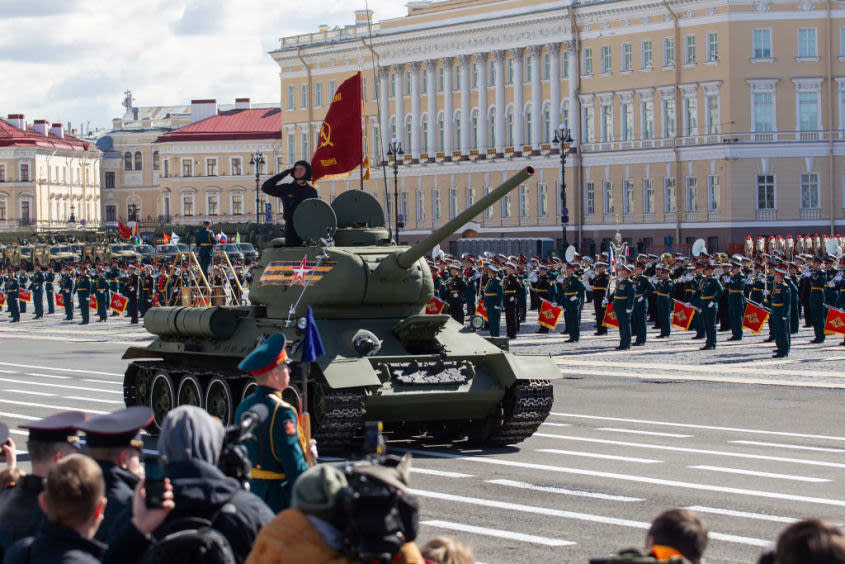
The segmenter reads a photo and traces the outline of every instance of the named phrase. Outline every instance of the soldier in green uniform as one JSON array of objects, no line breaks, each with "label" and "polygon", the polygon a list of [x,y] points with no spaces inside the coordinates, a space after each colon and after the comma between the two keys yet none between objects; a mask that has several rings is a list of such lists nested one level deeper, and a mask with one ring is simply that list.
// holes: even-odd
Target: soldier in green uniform
[{"label": "soldier in green uniform", "polygon": [[[699,308],[701,307],[701,284],[705,277],[704,272],[704,262],[697,262],[694,266],[694,274],[691,286],[692,292],[692,296],[689,301],[692,306]],[[699,339],[706,338],[706,329],[704,326],[704,319],[702,315],[694,315],[692,322],[692,326],[695,330],[695,334],[692,339]],[[706,255],[702,255],[702,260],[709,261],[709,259]]]},{"label": "soldier in green uniform", "polygon": [[647,340],[647,309],[648,301],[653,293],[655,288],[651,281],[643,274],[644,263],[638,259],[634,266],[634,275],[635,299],[632,320],[632,330],[633,334],[636,338],[633,344],[635,346],[644,346]]},{"label": "soldier in green uniform", "polygon": [[783,267],[778,266],[774,270],[774,279],[771,294],[771,314],[770,319],[772,331],[775,337],[776,351],[772,358],[779,358],[788,357],[791,342],[789,321],[791,305],[790,300],[791,291],[788,285],[783,281],[787,273]]},{"label": "soldier in green uniform", "polygon": [[45,293],[47,305],[47,314],[54,314],[55,312],[54,285],[56,278],[53,265],[51,264],[47,266],[47,271],[44,276]]},{"label": "soldier in green uniform", "polygon": [[799,302],[798,289],[797,266],[793,263],[787,263],[785,267],[787,274],[782,281],[789,287],[790,292],[789,309],[789,326],[788,328],[790,335],[799,333]]},{"label": "soldier in green uniform", "polygon": [[742,264],[735,261],[731,263],[731,273],[728,284],[728,306],[732,335],[727,341],[738,341],[742,340],[743,334],[743,319],[746,305],[746,301],[744,293],[746,278],[741,272]]},{"label": "soldier in green uniform", "polygon": [[89,301],[92,284],[91,285],[91,280],[87,272],[81,268],[76,278],[75,285],[82,320],[79,325],[85,325],[89,323]]},{"label": "soldier in green uniform", "polygon": [[580,312],[586,292],[586,288],[582,281],[575,273],[576,264],[572,263],[566,263],[566,276],[563,282],[562,293],[560,299],[564,308],[564,316],[566,327],[569,337],[565,342],[569,343],[578,342],[580,339]]},{"label": "soldier in green uniform", "polygon": [[488,265],[488,280],[483,292],[484,302],[484,306],[487,313],[489,331],[491,337],[499,337],[502,305],[504,298],[504,294],[500,279],[498,277],[499,269],[491,265]]},{"label": "soldier in green uniform", "polygon": [[106,322],[108,318],[109,294],[109,283],[105,276],[104,269],[100,266],[94,283],[96,293],[97,305],[98,322]]},{"label": "soldier in green uniform", "polygon": [[595,267],[596,273],[592,281],[593,289],[592,296],[594,307],[596,322],[596,330],[595,335],[603,335],[607,334],[607,329],[603,324],[605,309],[607,302],[607,294],[610,281],[610,277],[606,270],[607,264],[603,261],[595,262]]},{"label": "soldier in green uniform", "polygon": [[74,281],[74,277],[72,273],[71,267],[67,266],[66,265],[64,275],[62,276],[61,287],[61,292],[64,302],[65,313],[66,315],[65,320],[73,320],[73,301]]},{"label": "soldier in green uniform", "polygon": [[[18,285],[19,289],[26,289],[28,286],[29,278],[26,271],[25,267],[22,265],[19,272],[18,279]],[[19,299],[19,307],[20,313],[27,313],[27,303]]]},{"label": "soldier in green uniform", "polygon": [[518,304],[520,293],[521,282],[517,275],[517,265],[509,261],[506,265],[506,275],[502,284],[504,296],[504,308],[506,323],[506,334],[509,339],[516,339],[519,329],[519,306]]},{"label": "soldier in green uniform", "polygon": [[[548,267],[545,263],[538,266],[538,273],[534,282],[534,291],[538,305],[542,299],[549,302],[555,302],[556,299],[553,282],[548,273]],[[549,329],[540,325],[538,333],[548,333]],[[539,309],[540,305],[536,308]]]},{"label": "soldier in green uniform", "polygon": [[620,264],[618,268],[620,279],[617,284],[613,299],[613,309],[618,321],[620,337],[620,344],[615,350],[629,350],[631,346],[632,327],[631,324],[631,314],[633,310],[635,297],[635,289],[633,284],[629,277],[633,268],[625,264]]},{"label": "soldier in green uniform", "polygon": [[462,276],[462,269],[459,263],[454,263],[449,267],[450,277],[446,283],[447,292],[445,299],[448,305],[449,314],[459,323],[463,325],[465,320],[464,315],[464,304],[463,300],[467,285]]},{"label": "soldier in green uniform", "polygon": [[29,288],[32,294],[32,298],[34,306],[35,314],[34,319],[42,319],[44,314],[43,307],[44,275],[41,269],[40,263],[35,264],[35,271],[30,279]]},{"label": "soldier in green uniform", "polygon": [[656,269],[659,279],[655,289],[656,301],[656,321],[661,333],[655,338],[668,338],[671,333],[671,320],[673,308],[672,298],[674,287],[674,283],[669,276],[670,272],[668,266],[662,265],[658,265]]},{"label": "soldier in green uniform", "polygon": [[813,260],[813,273],[811,278],[810,306],[815,338],[809,342],[816,344],[825,342],[825,338],[824,327],[826,322],[825,297],[824,292],[827,279],[827,274],[822,268],[822,261],[817,256]]},{"label": "soldier in green uniform", "polygon": [[286,340],[283,334],[277,333],[267,339],[238,364],[240,369],[249,371],[253,376],[257,385],[255,392],[240,403],[236,411],[236,421],[240,421],[242,414],[258,403],[266,405],[270,416],[255,428],[253,433],[257,440],[246,442],[249,458],[253,465],[250,491],[261,498],[276,514],[290,506],[292,486],[297,478],[308,469],[305,454],[309,449],[300,425],[297,410],[282,399],[282,391],[289,386],[290,370],[285,346]]},{"label": "soldier in green uniform", "polygon": [[15,272],[14,267],[10,267],[9,271],[5,278],[4,287],[7,300],[7,304],[11,319],[10,318],[10,323],[20,322],[20,311],[18,301],[19,282]]},{"label": "soldier in green uniform", "polygon": [[204,276],[208,277],[209,273],[208,269],[212,258],[214,245],[218,242],[213,232],[209,228],[212,222],[208,219],[203,219],[201,228],[196,235],[196,243],[198,251],[198,259],[201,270]]},{"label": "soldier in green uniform", "polygon": [[[113,260],[110,268],[105,277],[108,281],[110,293],[119,293],[120,287],[119,278],[120,280],[120,269],[116,260]],[[119,316],[118,312],[112,310],[111,316]]]},{"label": "soldier in green uniform", "polygon": [[724,291],[718,279],[713,276],[714,265],[708,262],[704,266],[704,274],[699,284],[699,291],[697,294],[697,302],[701,309],[701,319],[706,338],[705,346],[700,350],[712,350],[716,348],[716,322],[718,310],[718,301]]}]

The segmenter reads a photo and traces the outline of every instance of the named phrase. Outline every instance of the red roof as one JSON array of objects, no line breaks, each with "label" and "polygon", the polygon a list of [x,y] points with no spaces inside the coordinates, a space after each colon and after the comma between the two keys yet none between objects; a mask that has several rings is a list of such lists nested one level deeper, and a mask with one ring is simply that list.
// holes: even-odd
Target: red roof
[{"label": "red roof", "polygon": [[41,147],[68,150],[87,151],[91,144],[68,135],[61,138],[51,134],[43,135],[37,132],[31,127],[27,127],[26,131],[16,128],[6,121],[0,118],[0,146],[10,146]]},{"label": "red roof", "polygon": [[161,135],[156,142],[174,142],[222,140],[281,139],[281,110],[277,108],[263,109],[235,109],[221,112],[216,115]]}]

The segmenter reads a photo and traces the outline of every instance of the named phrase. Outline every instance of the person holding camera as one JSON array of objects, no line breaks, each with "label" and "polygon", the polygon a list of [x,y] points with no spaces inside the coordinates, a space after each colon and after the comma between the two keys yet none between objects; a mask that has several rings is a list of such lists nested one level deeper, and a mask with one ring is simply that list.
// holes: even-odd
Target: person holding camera
[{"label": "person holding camera", "polygon": [[[284,171],[272,177],[262,184],[262,192],[274,197],[281,199],[283,207],[283,216],[285,224],[285,240],[287,246],[300,246],[304,243],[294,228],[293,220],[294,212],[301,202],[307,199],[319,197],[317,191],[310,182],[312,175],[311,165],[306,160],[296,161],[293,168]],[[289,175],[293,176],[293,182],[279,184],[277,183]]]},{"label": "person holding camera", "polygon": [[299,422],[297,410],[282,399],[282,392],[290,384],[290,369],[285,336],[279,332],[265,340],[239,364],[239,368],[251,372],[257,385],[255,392],[240,403],[236,411],[236,421],[240,421],[243,414],[257,404],[263,404],[271,415],[254,429],[256,440],[247,442],[246,446],[249,458],[253,466],[250,489],[267,504],[275,514],[290,506],[293,484],[308,468],[305,454],[309,448]]}]

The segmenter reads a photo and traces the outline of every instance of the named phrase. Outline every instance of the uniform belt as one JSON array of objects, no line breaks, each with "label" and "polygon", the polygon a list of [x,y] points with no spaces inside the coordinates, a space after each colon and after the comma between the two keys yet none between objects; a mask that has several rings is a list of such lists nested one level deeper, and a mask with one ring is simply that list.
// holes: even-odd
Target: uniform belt
[{"label": "uniform belt", "polygon": [[729,289],[729,293],[743,293],[743,290],[739,290]]},{"label": "uniform belt", "polygon": [[541,293],[546,293],[549,291],[545,289],[537,289],[536,292]]},{"label": "uniform belt", "polygon": [[497,296],[499,294],[495,293],[485,293],[484,296],[489,297]]},{"label": "uniform belt", "polygon": [[715,295],[710,295],[712,296],[701,296],[701,299],[705,299],[706,300],[715,298]]},{"label": "uniform belt", "polygon": [[594,286],[593,289],[596,290],[606,290],[606,287],[602,287]]},{"label": "uniform belt", "polygon": [[286,480],[286,475],[283,473],[274,472],[260,469],[253,468],[251,472],[251,476],[255,479],[268,480]]},{"label": "uniform belt", "polygon": [[811,290],[817,290],[821,291],[825,289],[822,287],[811,287]]},{"label": "uniform belt", "polygon": [[643,297],[643,294],[635,294],[635,297]]},{"label": "uniform belt", "polygon": [[509,290],[511,291],[506,291],[503,293],[508,294],[515,294],[516,292],[516,290]]},{"label": "uniform belt", "polygon": [[668,293],[656,292],[654,293],[658,296],[664,297],[668,297],[669,295]]},{"label": "uniform belt", "polygon": [[577,294],[579,292],[565,292],[564,295],[567,296],[572,296]]},{"label": "uniform belt", "polygon": [[212,246],[212,244],[210,243],[200,243],[200,246],[204,246],[202,247],[208,246]]}]

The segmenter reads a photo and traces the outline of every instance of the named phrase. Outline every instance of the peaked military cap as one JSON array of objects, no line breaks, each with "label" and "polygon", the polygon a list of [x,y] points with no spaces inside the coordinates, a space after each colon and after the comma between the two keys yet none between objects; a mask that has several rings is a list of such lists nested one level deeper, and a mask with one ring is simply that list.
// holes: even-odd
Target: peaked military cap
[{"label": "peaked military cap", "polygon": [[488,264],[487,266],[486,264],[486,268],[494,272],[499,272],[499,269],[493,265],[492,264]]},{"label": "peaked military cap", "polygon": [[779,266],[773,269],[775,273],[779,273],[785,276],[787,273],[785,268],[781,266]]},{"label": "peaked military cap", "polygon": [[668,271],[670,270],[668,266],[660,264],[655,267],[655,269],[658,271]]},{"label": "peaked military cap", "polygon": [[630,272],[633,270],[632,266],[629,265],[624,263],[621,263],[618,265],[620,269],[624,269],[628,272]]},{"label": "peaked military cap", "polygon": [[75,426],[76,430],[86,432],[87,447],[101,448],[126,447],[144,448],[140,430],[148,426],[153,420],[153,411],[149,407],[141,406],[133,406],[108,414],[92,418]]},{"label": "peaked military cap", "polygon": [[210,225],[211,224],[211,220],[207,218],[204,218],[202,221],[202,223],[203,225],[208,224]]},{"label": "peaked military cap", "polygon": [[86,415],[80,411],[66,411],[49,416],[43,419],[19,426],[21,429],[25,429],[29,431],[29,440],[40,442],[64,442],[73,443],[77,442],[78,438],[76,434],[76,426],[87,419]]},{"label": "peaked military cap", "polygon": [[607,263],[604,261],[598,261],[595,263],[595,267],[604,266],[602,267],[607,267]]},{"label": "peaked military cap", "polygon": [[256,376],[268,372],[280,364],[288,362],[286,350],[286,339],[283,333],[276,333],[268,338],[260,344],[246,357],[237,365],[240,369],[249,371]]}]

